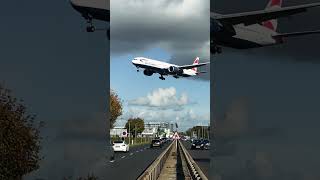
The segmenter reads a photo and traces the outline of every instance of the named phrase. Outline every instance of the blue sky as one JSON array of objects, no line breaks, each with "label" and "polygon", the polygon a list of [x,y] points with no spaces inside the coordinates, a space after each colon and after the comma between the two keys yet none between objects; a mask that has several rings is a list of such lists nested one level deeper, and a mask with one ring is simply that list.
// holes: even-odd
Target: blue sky
[{"label": "blue sky", "polygon": [[[200,123],[207,125],[209,123],[210,103],[210,85],[209,81],[199,80],[193,80],[185,78],[176,79],[172,77],[166,77],[165,81],[160,80],[158,74],[154,74],[150,77],[144,75],[142,71],[137,72],[135,67],[132,65],[131,61],[134,57],[141,56],[164,61],[169,61],[171,57],[169,53],[160,48],[153,48],[140,53],[123,55],[111,56],[110,78],[111,88],[115,90],[123,101],[124,109],[123,118],[120,118],[117,125],[123,125],[126,121],[130,113],[128,109],[133,108],[134,112],[137,108],[140,112],[147,111],[158,111],[164,114],[165,117],[172,116],[172,122],[176,122],[175,117],[184,115],[185,119],[178,121],[179,130],[184,130]],[[143,106],[135,107],[128,106],[128,101],[147,96],[147,95],[160,88],[166,89],[172,87],[176,89],[176,95],[178,98],[184,93],[186,94],[189,100],[190,104],[186,105],[182,111],[173,111],[172,109],[160,110],[156,108],[152,108]],[[147,121],[155,121],[151,118],[145,117]],[[194,57],[190,57],[190,63],[191,65]],[[188,117],[187,116],[201,116],[197,118]],[[168,118],[163,121],[170,121]],[[185,112],[191,112],[191,115]]]}]

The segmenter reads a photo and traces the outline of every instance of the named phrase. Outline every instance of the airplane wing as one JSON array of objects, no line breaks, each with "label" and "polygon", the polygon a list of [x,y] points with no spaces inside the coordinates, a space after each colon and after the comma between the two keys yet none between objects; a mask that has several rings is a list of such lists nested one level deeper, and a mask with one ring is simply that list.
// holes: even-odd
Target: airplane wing
[{"label": "airplane wing", "polygon": [[291,37],[302,36],[302,35],[315,34],[320,34],[320,30],[315,30],[317,31],[309,31],[299,32],[285,33],[279,34],[272,36],[275,38]]},{"label": "airplane wing", "polygon": [[320,6],[320,2],[318,3],[313,3],[302,5],[293,6],[289,7],[285,7],[276,9],[269,9],[257,11],[248,12],[224,15],[211,13],[211,18],[212,18],[221,22],[224,23],[224,22],[230,24],[235,25],[239,24],[250,25],[260,23],[269,20],[275,19],[292,15],[300,13],[307,11],[307,9],[315,7]]},{"label": "airplane wing", "polygon": [[208,64],[211,62],[205,62],[207,63],[202,63],[190,65],[187,65],[179,66],[179,68],[184,69],[191,69],[196,67],[200,67]]},{"label": "airplane wing", "polygon": [[110,22],[110,0],[69,0],[69,1],[73,8],[79,12],[87,19],[90,17],[98,20]]}]

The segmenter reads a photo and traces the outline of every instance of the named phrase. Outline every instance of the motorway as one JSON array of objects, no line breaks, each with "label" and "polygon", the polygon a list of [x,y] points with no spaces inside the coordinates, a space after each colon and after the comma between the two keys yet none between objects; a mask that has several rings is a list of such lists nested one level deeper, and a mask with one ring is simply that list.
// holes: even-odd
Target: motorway
[{"label": "motorway", "polygon": [[143,172],[168,146],[171,142],[170,143],[166,143],[162,148],[150,148],[150,145],[145,145],[133,147],[130,147],[129,152],[125,153],[119,152],[115,153],[115,160],[112,162],[106,162],[106,166],[104,174],[107,179],[130,180],[135,180],[139,175],[143,173]]},{"label": "motorway", "polygon": [[191,150],[191,143],[188,141],[183,141],[184,148],[185,147],[188,151],[190,155],[191,155],[194,160],[198,165],[205,175],[209,178],[210,159],[210,150]]},{"label": "motorway", "polygon": [[[162,148],[153,148],[151,149],[149,144],[140,146],[130,147],[130,151],[125,153],[126,152],[119,152],[115,153],[115,157],[114,161],[106,161],[103,170],[103,172],[99,178],[104,179],[132,180],[134,180],[141,175],[146,168],[166,149],[171,142],[167,142]],[[194,160],[198,165],[206,176],[208,177],[209,171],[209,167],[210,163],[209,154],[210,150],[190,150],[190,142],[183,142],[183,144],[190,154]]]}]

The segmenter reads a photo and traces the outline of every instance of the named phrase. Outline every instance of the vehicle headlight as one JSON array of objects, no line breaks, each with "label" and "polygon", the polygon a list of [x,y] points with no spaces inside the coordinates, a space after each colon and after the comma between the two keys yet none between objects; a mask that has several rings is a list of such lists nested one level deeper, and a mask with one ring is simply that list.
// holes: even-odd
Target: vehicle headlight
[{"label": "vehicle headlight", "polygon": [[203,144],[200,145],[203,146]]}]

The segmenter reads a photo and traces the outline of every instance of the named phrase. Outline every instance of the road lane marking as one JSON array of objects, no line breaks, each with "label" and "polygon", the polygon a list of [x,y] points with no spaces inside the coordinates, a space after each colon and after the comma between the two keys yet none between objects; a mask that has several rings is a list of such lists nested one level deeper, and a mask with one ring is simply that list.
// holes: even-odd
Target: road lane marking
[{"label": "road lane marking", "polygon": [[126,157],[127,156],[123,156],[121,157],[122,159]]},{"label": "road lane marking", "polygon": [[132,153],[130,153],[130,156],[134,154]]}]

